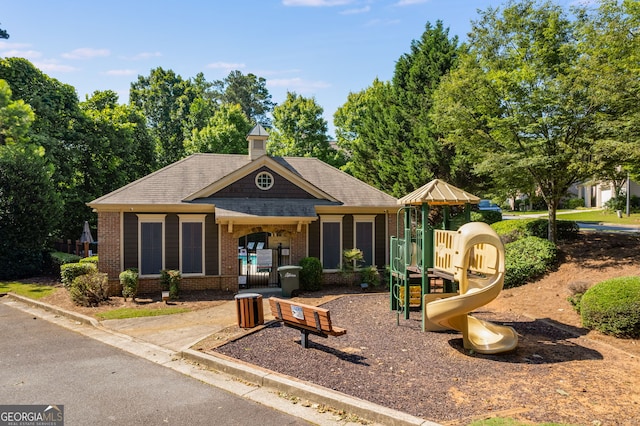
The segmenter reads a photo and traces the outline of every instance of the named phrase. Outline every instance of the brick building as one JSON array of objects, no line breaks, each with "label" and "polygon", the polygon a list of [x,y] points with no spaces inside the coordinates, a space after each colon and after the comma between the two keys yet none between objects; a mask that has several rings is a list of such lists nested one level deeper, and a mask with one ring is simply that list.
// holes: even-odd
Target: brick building
[{"label": "brick building", "polygon": [[99,270],[108,274],[114,292],[118,292],[118,274],[128,268],[138,268],[140,275],[140,292],[156,291],[161,269],[179,269],[183,277],[181,287],[185,289],[217,289],[235,291],[243,287],[261,287],[278,285],[277,266],[296,265],[303,257],[312,256],[322,260],[326,283],[338,279],[344,250],[356,247],[362,250],[366,265],[375,265],[382,270],[389,263],[388,252],[389,237],[396,231],[396,199],[315,158],[271,157],[266,154],[267,132],[258,124],[248,136],[249,155],[194,154],[88,203],[98,214]]}]

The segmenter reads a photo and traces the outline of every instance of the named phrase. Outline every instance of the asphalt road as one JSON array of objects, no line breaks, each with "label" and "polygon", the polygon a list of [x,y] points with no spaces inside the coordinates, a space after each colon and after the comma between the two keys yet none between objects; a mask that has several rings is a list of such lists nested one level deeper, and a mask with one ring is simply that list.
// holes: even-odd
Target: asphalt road
[{"label": "asphalt road", "polygon": [[64,405],[65,426],[82,425],[309,425],[303,420],[257,404],[179,373],[173,370],[132,355],[19,310],[10,307],[0,301],[0,404],[21,404]]}]

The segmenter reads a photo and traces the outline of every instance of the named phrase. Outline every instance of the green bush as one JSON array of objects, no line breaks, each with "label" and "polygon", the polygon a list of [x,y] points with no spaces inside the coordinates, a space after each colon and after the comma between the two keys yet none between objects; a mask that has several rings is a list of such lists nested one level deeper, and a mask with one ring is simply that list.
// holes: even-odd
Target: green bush
[{"label": "green bush", "polygon": [[[506,244],[524,237],[531,236],[546,239],[548,238],[548,219],[517,219],[513,220],[505,220],[491,224],[491,226]],[[556,220],[558,240],[567,240],[576,238],[579,231],[579,227],[575,221],[561,220]]]},{"label": "green bush", "polygon": [[366,267],[360,269],[360,277],[361,283],[366,283],[374,287],[380,286],[381,280],[380,274],[375,264],[370,266]]},{"label": "green bush", "polygon": [[119,274],[119,279],[122,286],[122,294],[125,300],[130,297],[134,300],[137,294],[138,280],[138,272],[137,268],[129,268]]},{"label": "green bush", "polygon": [[63,252],[55,251],[50,253],[50,255],[52,262],[60,266],[64,264],[71,263],[77,263],[81,260],[80,256]]},{"label": "green bush", "polygon": [[590,329],[594,329],[606,334],[618,337],[633,338],[640,338],[640,277],[633,276],[610,279],[597,284],[587,290],[581,298],[580,305],[580,312],[583,326]]},{"label": "green bush", "polygon": [[77,262],[79,263],[68,263],[61,266],[60,271],[62,284],[66,287],[69,288],[76,277],[83,275],[97,272],[97,266],[93,263],[87,262],[83,263]]},{"label": "green bush", "polygon": [[490,225],[494,223],[502,221],[502,212],[496,211],[484,210],[476,212],[471,212],[471,217],[472,221],[484,222]]},{"label": "green bush", "polygon": [[98,257],[96,254],[95,256],[85,257],[87,258],[82,258],[78,261],[81,263],[93,263],[97,265],[98,263]]},{"label": "green bush", "polygon": [[300,271],[300,285],[303,290],[312,291],[320,290],[322,281],[322,266],[320,260],[314,257],[307,257],[300,260],[299,265],[303,268]]},{"label": "green bush", "polygon": [[506,288],[519,286],[546,273],[549,269],[555,263],[557,255],[557,249],[555,245],[547,240],[536,237],[528,236],[505,245],[505,274],[504,287]]},{"label": "green bush", "polygon": [[182,278],[180,271],[176,270],[161,270],[161,277],[160,281],[162,290],[170,292],[169,296],[172,300],[178,298],[180,289],[180,282]]},{"label": "green bush", "polygon": [[71,298],[73,302],[79,305],[89,307],[97,306],[108,299],[108,281],[107,274],[105,273],[94,272],[76,277],[72,282],[69,289]]},{"label": "green bush", "polygon": [[575,209],[586,206],[583,198],[572,197],[565,200],[563,200],[562,205],[563,203],[563,208],[571,209]]}]

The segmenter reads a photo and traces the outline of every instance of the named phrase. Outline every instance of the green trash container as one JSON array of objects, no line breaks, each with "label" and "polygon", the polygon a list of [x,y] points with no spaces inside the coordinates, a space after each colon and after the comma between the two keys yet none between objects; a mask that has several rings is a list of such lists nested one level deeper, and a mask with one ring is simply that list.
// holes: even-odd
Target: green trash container
[{"label": "green trash container", "polygon": [[292,297],[292,293],[297,291],[300,287],[299,280],[299,273],[302,268],[301,266],[291,265],[287,265],[278,267],[278,271],[280,278],[281,288],[283,297]]}]

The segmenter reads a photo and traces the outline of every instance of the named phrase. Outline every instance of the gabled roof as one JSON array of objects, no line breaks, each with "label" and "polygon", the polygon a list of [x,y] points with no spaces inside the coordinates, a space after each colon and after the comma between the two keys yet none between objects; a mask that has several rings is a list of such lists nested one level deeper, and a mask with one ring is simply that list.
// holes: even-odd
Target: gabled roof
[{"label": "gabled roof", "polygon": [[480,198],[441,180],[435,179],[398,200],[397,203],[403,205],[419,205],[423,204],[436,205],[459,205],[468,203],[473,204],[479,204]]},{"label": "gabled roof", "polygon": [[201,209],[206,201],[202,198],[210,198],[209,203],[215,203],[215,190],[252,172],[262,165],[271,168],[321,201],[317,206],[368,207],[395,207],[397,199],[315,158],[289,157],[272,157],[263,156],[251,161],[248,155],[222,154],[194,154],[88,203],[90,207],[97,209],[122,209],[135,206],[156,207],[160,209]]}]

